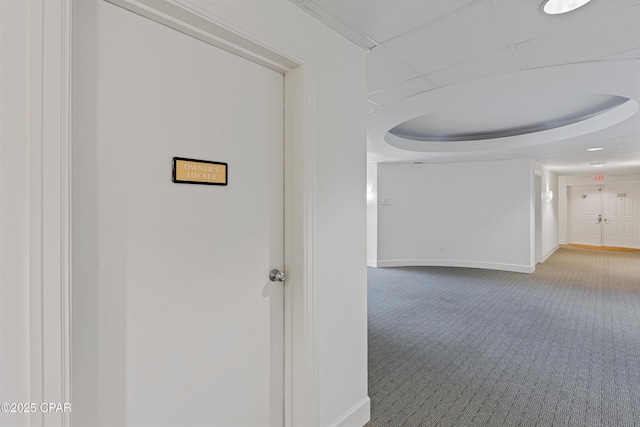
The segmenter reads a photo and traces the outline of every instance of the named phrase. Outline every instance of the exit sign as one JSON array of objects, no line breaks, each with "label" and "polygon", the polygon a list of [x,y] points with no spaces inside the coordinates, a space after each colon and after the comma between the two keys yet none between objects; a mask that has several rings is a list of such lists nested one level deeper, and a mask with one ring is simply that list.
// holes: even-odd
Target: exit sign
[{"label": "exit sign", "polygon": [[605,174],[597,174],[599,175],[594,175],[594,180],[597,181],[604,181],[605,179]]}]

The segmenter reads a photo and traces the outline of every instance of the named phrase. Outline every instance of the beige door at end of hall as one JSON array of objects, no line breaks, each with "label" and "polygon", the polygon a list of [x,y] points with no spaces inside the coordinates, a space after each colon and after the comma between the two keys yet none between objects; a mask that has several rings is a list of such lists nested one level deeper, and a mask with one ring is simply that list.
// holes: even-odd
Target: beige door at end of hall
[{"label": "beige door at end of hall", "polygon": [[568,243],[595,246],[602,246],[602,186],[571,186],[569,189],[569,224]]},{"label": "beige door at end of hall", "polygon": [[[74,410],[75,422],[82,425],[173,426],[275,427],[284,425],[284,284],[268,279],[271,269],[284,270],[284,75],[278,73],[105,1],[95,2],[97,24],[83,31],[96,31],[81,40],[94,44],[76,70],[92,90],[77,90],[79,115],[89,116],[89,120],[78,120],[78,146],[89,153],[74,173],[78,218],[90,217],[89,226],[75,224],[77,247],[89,248],[74,254],[74,265],[92,275],[99,297],[92,301],[79,294],[76,299],[78,310],[95,303],[96,322],[75,323],[74,368],[92,374],[74,376],[74,392],[83,408],[105,408],[100,411]],[[227,186],[172,183],[172,159],[176,157],[228,163]],[[96,165],[85,169],[83,162]]]}]

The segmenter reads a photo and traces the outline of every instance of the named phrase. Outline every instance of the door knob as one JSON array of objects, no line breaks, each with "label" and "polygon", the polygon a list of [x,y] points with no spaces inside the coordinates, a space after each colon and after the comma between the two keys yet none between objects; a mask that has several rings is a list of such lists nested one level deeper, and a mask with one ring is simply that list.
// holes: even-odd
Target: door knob
[{"label": "door knob", "polygon": [[270,271],[269,275],[269,279],[273,282],[284,282],[286,278],[285,274],[281,271],[277,269],[274,269]]},{"label": "door knob", "polygon": [[598,214],[597,223],[601,223],[602,221],[602,215],[600,214],[599,216]]}]

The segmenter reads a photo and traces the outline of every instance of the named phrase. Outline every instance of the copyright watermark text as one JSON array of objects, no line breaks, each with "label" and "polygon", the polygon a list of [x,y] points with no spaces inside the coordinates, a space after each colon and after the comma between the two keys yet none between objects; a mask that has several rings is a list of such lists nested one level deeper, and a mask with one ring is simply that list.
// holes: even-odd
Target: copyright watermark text
[{"label": "copyright watermark text", "polygon": [[0,406],[0,410],[4,413],[67,413],[71,412],[71,403],[66,402],[62,403],[45,402],[43,403],[5,402]]}]

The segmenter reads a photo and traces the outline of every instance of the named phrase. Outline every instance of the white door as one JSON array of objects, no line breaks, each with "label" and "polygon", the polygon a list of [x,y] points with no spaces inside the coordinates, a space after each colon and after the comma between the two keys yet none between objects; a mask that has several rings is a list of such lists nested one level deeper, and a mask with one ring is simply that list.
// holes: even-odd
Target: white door
[{"label": "white door", "polygon": [[602,246],[602,186],[570,186],[569,189],[569,236],[568,243],[596,246]]},{"label": "white door", "polygon": [[569,187],[569,214],[570,218],[569,243],[611,247],[632,248],[640,248],[640,221],[639,204],[640,184],[607,184],[603,186],[575,186]]},{"label": "white door", "polygon": [[[283,426],[284,342],[284,285],[268,280],[270,269],[283,269],[283,112],[284,76],[106,2],[95,2],[97,22],[80,23],[78,55],[74,149],[74,296],[73,355],[74,425],[167,426]],[[172,157],[182,157],[228,163],[228,186],[172,183]]]},{"label": "white door", "polygon": [[638,196],[640,185],[635,185],[609,184],[604,186],[603,207],[603,246],[631,248],[636,248],[640,247],[639,228],[640,215],[638,213]]}]

